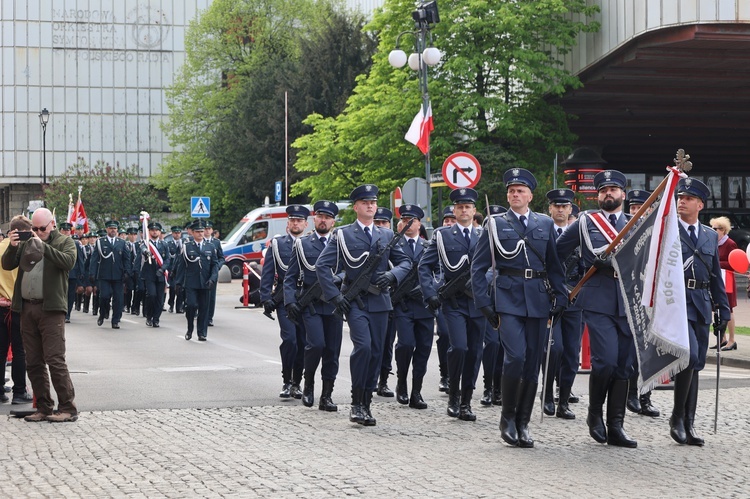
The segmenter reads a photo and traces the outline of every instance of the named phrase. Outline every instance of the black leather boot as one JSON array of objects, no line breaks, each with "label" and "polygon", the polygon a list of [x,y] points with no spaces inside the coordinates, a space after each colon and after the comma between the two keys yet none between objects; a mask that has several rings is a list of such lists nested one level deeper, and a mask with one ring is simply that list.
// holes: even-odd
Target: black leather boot
[{"label": "black leather boot", "polygon": [[312,407],[314,403],[314,379],[310,376],[305,376],[304,387],[302,394],[302,402],[304,406],[308,407]]},{"label": "black leather boot", "polygon": [[630,448],[637,448],[637,442],[629,437],[623,429],[628,392],[629,379],[613,379],[610,385],[607,401],[607,444],[609,445]]},{"label": "black leather boot", "polygon": [[492,405],[492,388],[493,376],[489,373],[485,372],[483,376],[484,386],[483,396],[480,400],[480,404],[484,406],[488,406]]},{"label": "black leather boot", "polygon": [[409,400],[409,407],[417,409],[426,409],[428,406],[421,395],[421,391],[423,383],[423,378],[413,378],[412,385],[412,389],[411,396]]},{"label": "black leather boot", "polygon": [[465,421],[476,421],[476,415],[472,412],[471,405],[471,401],[473,393],[473,388],[464,388],[461,393],[461,401],[460,403],[458,419]]},{"label": "black leather boot", "polygon": [[637,414],[641,413],[642,408],[639,397],[637,385],[638,376],[636,372],[629,380],[629,383],[627,397],[627,408],[628,410]]},{"label": "black leather boot", "polygon": [[697,406],[699,383],[698,379],[699,375],[699,371],[693,371],[689,392],[685,407],[685,416],[684,423],[688,445],[700,446],[704,446],[704,439],[700,437],[696,434],[694,426],[695,414]]},{"label": "black leather boot", "polygon": [[516,426],[516,411],[521,381],[516,378],[510,378],[507,376],[503,376],[502,381],[502,408],[500,422],[501,437],[509,445],[514,446],[518,446],[518,434]]},{"label": "black leather boot", "polygon": [[640,403],[641,409],[640,414],[650,417],[660,417],[660,412],[651,402],[651,390],[645,394],[640,395]]},{"label": "black leather boot", "polygon": [[377,395],[384,397],[394,397],[394,392],[388,387],[387,383],[388,377],[390,373],[388,370],[381,370],[379,383],[377,389]]},{"label": "black leather boot", "polygon": [[449,398],[447,410],[447,414],[451,417],[458,417],[460,410],[460,392],[459,381],[451,379],[449,389]]},{"label": "black leather boot", "polygon": [[499,373],[496,372],[493,376],[493,386],[492,401],[492,405],[501,406],[502,404],[502,371]]},{"label": "black leather boot", "polygon": [[372,398],[372,390],[365,390],[363,397],[364,400],[363,405],[363,410],[362,410],[364,417],[364,426],[376,426],[376,420],[373,416],[370,409]]},{"label": "black leather boot", "polygon": [[603,418],[603,406],[608,389],[610,378],[591,372],[589,382],[589,388],[590,392],[589,399],[590,402],[587,419],[587,423],[591,437],[599,443],[607,443],[607,433]]},{"label": "black leather boot", "polygon": [[[555,416],[554,389],[554,376],[550,375],[547,378],[546,389],[544,395],[543,406],[544,414],[550,416]],[[540,396],[541,399],[541,393]]]},{"label": "black leather boot", "polygon": [[534,403],[538,386],[538,383],[531,383],[527,381],[523,381],[521,390],[519,396],[516,418],[516,424],[518,435],[518,443],[521,448],[533,448],[534,442],[530,435],[528,426],[533,410]]},{"label": "black leather boot", "polygon": [[291,390],[292,386],[291,377],[291,370],[282,370],[283,384],[282,390],[279,394],[279,398],[291,398]]},{"label": "black leather boot", "polygon": [[303,373],[303,369],[299,368],[299,369],[295,368],[293,371],[292,381],[292,385],[290,391],[291,396],[296,399],[301,399],[303,394],[300,386],[302,381]]},{"label": "black leather boot", "polygon": [[351,392],[352,394],[351,407],[349,419],[351,423],[364,424],[365,419],[362,404],[364,389],[357,389],[353,388]]},{"label": "black leather boot", "polygon": [[334,385],[334,380],[322,380],[322,391],[319,403],[319,410],[330,412],[337,412],[337,405],[333,403],[332,398],[332,393]]},{"label": "black leather boot", "polygon": [[674,405],[670,422],[670,436],[678,443],[683,444],[687,444],[687,435],[684,422],[685,418],[685,411],[693,376],[693,369],[686,369],[674,376]]},{"label": "black leather boot", "polygon": [[575,415],[569,408],[569,403],[568,403],[571,390],[572,387],[568,386],[560,386],[560,395],[556,413],[556,417],[569,420],[575,419]]},{"label": "black leather boot", "polygon": [[439,384],[439,391],[441,392],[448,393],[449,391],[449,378],[446,376],[441,376]]},{"label": "black leather boot", "polygon": [[396,390],[396,399],[398,403],[405,405],[409,404],[409,397],[407,385],[406,380],[399,377],[397,381]]}]

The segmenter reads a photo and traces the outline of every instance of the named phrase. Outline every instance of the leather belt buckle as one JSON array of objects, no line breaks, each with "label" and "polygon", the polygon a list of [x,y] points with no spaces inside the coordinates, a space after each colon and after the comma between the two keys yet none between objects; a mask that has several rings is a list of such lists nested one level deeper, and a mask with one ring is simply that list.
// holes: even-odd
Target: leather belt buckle
[{"label": "leather belt buckle", "polygon": [[527,279],[532,279],[534,276],[534,270],[532,269],[524,269],[524,278]]},{"label": "leather belt buckle", "polygon": [[696,289],[696,287],[697,281],[694,279],[688,279],[686,284],[688,289],[692,289],[692,290]]}]

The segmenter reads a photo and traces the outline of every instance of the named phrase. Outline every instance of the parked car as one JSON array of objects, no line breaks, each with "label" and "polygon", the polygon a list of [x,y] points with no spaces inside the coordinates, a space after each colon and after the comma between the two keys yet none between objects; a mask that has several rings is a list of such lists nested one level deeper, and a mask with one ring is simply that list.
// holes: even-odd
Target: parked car
[{"label": "parked car", "polygon": [[743,210],[741,211],[717,208],[703,209],[699,214],[699,218],[700,222],[706,225],[710,225],[710,219],[725,215],[730,221],[732,228],[728,235],[737,245],[741,249],[745,251],[750,243],[750,210]]}]

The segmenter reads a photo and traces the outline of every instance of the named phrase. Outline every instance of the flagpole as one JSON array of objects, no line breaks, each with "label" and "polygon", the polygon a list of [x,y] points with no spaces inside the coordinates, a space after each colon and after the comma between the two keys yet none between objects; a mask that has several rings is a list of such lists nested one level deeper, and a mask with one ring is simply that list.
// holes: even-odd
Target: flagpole
[{"label": "flagpole", "polygon": [[[668,174],[634,215],[604,251],[605,256],[610,254],[650,207],[666,188],[670,175]],[[569,300],[572,302],[579,292],[587,280],[591,278],[597,269],[592,265],[588,270],[569,295]],[[692,164],[688,161],[689,157],[684,155],[684,150],[679,149],[677,153],[676,166],[679,171],[688,171],[692,168]]]}]

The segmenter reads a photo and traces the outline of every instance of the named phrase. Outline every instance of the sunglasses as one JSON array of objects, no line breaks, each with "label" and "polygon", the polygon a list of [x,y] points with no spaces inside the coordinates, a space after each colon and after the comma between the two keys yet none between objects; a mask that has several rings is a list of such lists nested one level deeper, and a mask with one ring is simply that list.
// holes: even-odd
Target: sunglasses
[{"label": "sunglasses", "polygon": [[713,230],[717,231],[721,230],[721,231],[725,230],[721,227],[712,227]]},{"label": "sunglasses", "polygon": [[46,224],[47,225],[40,227],[31,226],[32,231],[37,232],[37,231],[41,232],[45,232],[52,221],[51,221]]}]

